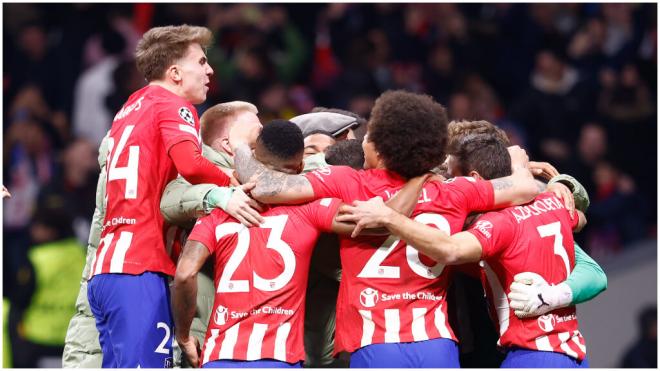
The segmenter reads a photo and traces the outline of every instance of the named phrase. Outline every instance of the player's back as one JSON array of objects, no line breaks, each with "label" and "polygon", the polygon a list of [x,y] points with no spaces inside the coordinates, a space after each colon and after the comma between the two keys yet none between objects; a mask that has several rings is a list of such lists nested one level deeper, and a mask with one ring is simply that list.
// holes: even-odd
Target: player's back
[{"label": "player's back", "polygon": [[106,212],[101,239],[91,274],[110,273],[140,274],[146,271],[158,272],[173,275],[175,267],[165,248],[164,239],[164,220],[159,210],[160,197],[167,183],[176,177],[177,172],[167,152],[172,145],[184,140],[193,140],[199,142],[199,125],[195,110],[187,101],[161,87],[149,85],[132,94],[114,119],[109,135],[108,174],[106,192]]},{"label": "player's back", "polygon": [[336,199],[324,199],[298,206],[282,206],[269,209],[262,214],[265,221],[258,227],[246,228],[220,210],[215,210],[211,215],[199,220],[189,238],[204,243],[207,247],[212,244],[211,252],[214,260],[216,294],[213,313],[208,328],[202,355],[203,364],[218,359],[251,360],[269,358],[291,363],[304,360],[303,325],[305,304],[305,295],[310,259],[316,241],[321,232],[329,231],[339,203]]},{"label": "player's back", "polygon": [[[514,276],[523,272],[532,272],[540,275],[550,284],[558,284],[566,279],[575,265],[573,230],[578,218],[571,219],[562,202],[552,193],[543,193],[527,204],[484,215],[471,230],[482,242],[484,248],[483,261],[485,285],[494,308],[499,308],[496,313],[499,323],[500,338],[499,344],[504,347],[515,347],[564,353],[572,357],[582,359],[585,355],[586,349],[584,340],[579,332],[575,306],[558,309],[542,316],[525,319],[519,319],[508,306],[507,295]],[[494,242],[488,242],[491,237]]]},{"label": "player's back", "polygon": [[[335,351],[352,351],[370,344],[409,342],[439,338],[456,339],[448,322],[445,297],[452,270],[422,255],[396,236],[357,239],[341,238],[342,277],[337,306],[337,331],[335,341]],[[489,183],[468,178],[458,178],[447,182],[429,182],[424,187],[412,216],[414,220],[434,226],[451,234],[460,231],[469,210],[491,207],[493,192]],[[352,174],[360,186],[347,189],[343,197],[344,201],[365,200],[375,196],[381,196],[386,200],[393,196],[404,184],[405,180],[386,170],[369,170]]]}]

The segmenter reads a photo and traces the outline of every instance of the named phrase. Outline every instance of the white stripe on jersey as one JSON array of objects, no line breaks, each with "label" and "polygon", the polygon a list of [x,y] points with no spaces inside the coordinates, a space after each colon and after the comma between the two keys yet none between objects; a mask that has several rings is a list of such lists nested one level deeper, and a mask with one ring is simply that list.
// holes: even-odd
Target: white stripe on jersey
[{"label": "white stripe on jersey", "polygon": [[218,359],[234,359],[234,348],[237,343],[240,324],[239,322],[225,331],[225,336],[221,345],[219,354]]},{"label": "white stripe on jersey", "polygon": [[492,292],[493,298],[493,303],[495,307],[498,319],[500,336],[502,336],[508,330],[509,324],[509,319],[510,311],[508,299],[504,290],[496,274],[488,264],[484,261],[480,261],[480,265],[484,268],[488,282]]},{"label": "white stripe on jersey", "polygon": [[193,135],[197,138],[199,143],[201,143],[201,137],[193,127],[187,125],[179,124],[179,129]]},{"label": "white stripe on jersey", "polygon": [[123,273],[123,267],[126,254],[130,246],[133,234],[134,233],[128,232],[121,232],[120,237],[116,244],[115,249],[112,255],[110,267],[110,273]]},{"label": "white stripe on jersey", "polygon": [[442,305],[439,305],[437,309],[435,310],[434,315],[434,323],[439,332],[441,337],[451,339],[451,333],[447,327],[446,323],[446,319],[444,314],[442,311]]},{"label": "white stripe on jersey", "polygon": [[421,341],[428,340],[429,338],[426,331],[425,326],[425,317],[427,310],[426,308],[413,308],[412,331],[414,341]]},{"label": "white stripe on jersey", "polygon": [[586,346],[585,346],[580,342],[581,338],[581,335],[579,331],[577,330],[575,330],[572,339],[575,344],[577,345],[581,352],[586,354]]},{"label": "white stripe on jersey", "polygon": [[215,342],[219,335],[219,329],[212,329],[211,331],[211,335],[208,339],[205,345],[205,350],[203,356],[203,360],[202,362],[203,364],[208,362],[213,351],[215,347]]},{"label": "white stripe on jersey", "polygon": [[109,233],[100,242],[104,245],[103,246],[100,253],[98,254],[98,258],[96,262],[96,266],[94,270],[94,275],[102,273],[102,269],[104,261],[105,256],[109,248],[110,244],[113,239],[114,235],[114,233]]},{"label": "white stripe on jersey", "polygon": [[554,351],[554,350],[551,345],[548,336],[544,335],[539,337],[538,337],[535,341],[537,349],[541,351]]},{"label": "white stripe on jersey", "polygon": [[276,334],[274,350],[274,359],[286,362],[286,345],[289,334],[290,333],[291,325],[290,323],[282,323],[278,328]]},{"label": "white stripe on jersey", "polygon": [[261,359],[262,343],[266,333],[268,326],[268,324],[254,323],[253,328],[248,341],[247,354],[246,359],[248,361]]},{"label": "white stripe on jersey", "polygon": [[578,354],[570,348],[566,341],[568,341],[570,337],[570,333],[568,332],[562,332],[557,334],[560,341],[560,347],[567,355],[572,357],[576,359],[578,358]]},{"label": "white stripe on jersey", "polygon": [[361,342],[361,347],[372,344],[372,341],[375,330],[375,324],[372,319],[372,315],[371,311],[365,310],[359,310],[360,315],[361,314],[363,321],[362,337]]},{"label": "white stripe on jersey", "polygon": [[386,343],[398,343],[400,340],[399,336],[400,328],[399,309],[384,309],[385,326],[385,330],[384,339]]},{"label": "white stripe on jersey", "polygon": [[329,207],[332,201],[332,199],[330,198],[324,198],[320,200],[320,205],[325,207]]}]

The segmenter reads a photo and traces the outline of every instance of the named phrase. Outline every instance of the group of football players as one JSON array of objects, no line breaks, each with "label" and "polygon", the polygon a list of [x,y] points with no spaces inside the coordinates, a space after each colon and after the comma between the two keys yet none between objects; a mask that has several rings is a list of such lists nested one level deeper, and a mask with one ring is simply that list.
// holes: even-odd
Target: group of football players
[{"label": "group of football players", "polygon": [[[501,367],[588,367],[586,344],[578,328],[575,304],[591,299],[607,287],[601,268],[574,244],[573,233],[584,226],[588,199],[582,186],[572,177],[558,173],[550,164],[530,161],[522,148],[511,145],[502,130],[485,121],[449,121],[444,107],[429,96],[402,91],[386,91],[376,100],[367,123],[350,112],[325,108],[287,120],[275,120],[261,125],[256,106],[246,102],[219,103],[205,111],[200,120],[193,105],[204,102],[213,71],[204,54],[212,39],[207,28],[184,25],[152,28],[138,43],[135,62],[149,84],[132,94],[117,115],[100,149],[97,204],[76,313],[69,327],[63,359],[63,367],[162,367],[183,366],[221,368],[331,366],[334,357],[346,355],[349,367],[459,367],[459,340],[450,323],[447,292],[456,269],[481,279],[499,335],[498,345],[506,355]],[[360,146],[351,129],[366,124],[366,133]],[[338,250],[339,263],[331,258]]]}]

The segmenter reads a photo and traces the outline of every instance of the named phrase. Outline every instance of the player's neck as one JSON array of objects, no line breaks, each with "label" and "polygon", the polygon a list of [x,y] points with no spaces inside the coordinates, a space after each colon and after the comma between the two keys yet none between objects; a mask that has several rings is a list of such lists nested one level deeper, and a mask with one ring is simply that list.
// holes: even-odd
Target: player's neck
[{"label": "player's neck", "polygon": [[163,88],[178,96],[183,97],[183,95],[180,91],[179,86],[170,82],[166,80],[156,80],[149,82],[150,87],[151,86],[158,86]]}]

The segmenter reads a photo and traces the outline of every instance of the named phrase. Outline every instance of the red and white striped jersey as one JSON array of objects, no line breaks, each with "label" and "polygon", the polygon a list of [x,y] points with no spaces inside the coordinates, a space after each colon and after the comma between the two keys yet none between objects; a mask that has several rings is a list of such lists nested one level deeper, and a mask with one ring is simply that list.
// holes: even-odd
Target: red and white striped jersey
[{"label": "red and white striped jersey", "polygon": [[539,274],[550,284],[558,284],[566,279],[575,265],[574,241],[572,231],[578,220],[577,216],[572,220],[560,200],[551,193],[543,193],[530,203],[483,215],[469,230],[482,243],[482,261],[484,285],[497,318],[500,336],[498,344],[506,348],[515,346],[527,349],[563,353],[582,361],[586,355],[585,340],[579,332],[575,306],[558,309],[539,317],[519,319],[509,307],[507,295],[514,276],[519,273],[527,271]]},{"label": "red and white striped jersey", "polygon": [[305,296],[311,255],[317,239],[321,232],[329,231],[340,201],[328,198],[297,206],[283,206],[272,208],[261,214],[266,221],[258,227],[246,228],[220,210],[215,210],[209,215],[199,220],[188,238],[200,242],[208,248],[214,259],[216,293],[213,310],[202,351],[202,364],[219,359],[244,360],[273,359],[290,363],[305,360],[304,341]]},{"label": "red and white striped jersey", "polygon": [[[346,351],[351,352],[370,344],[408,342],[440,338],[456,339],[447,319],[446,291],[450,282],[452,268],[437,263],[417,251],[395,236],[386,237],[353,239],[341,238],[341,251],[342,274],[337,305],[336,320],[335,352]],[[412,216],[417,221],[434,226],[451,234],[461,231],[465,218],[470,211],[492,208],[493,202],[493,189],[491,183],[470,178],[455,178],[444,182],[430,182],[425,185]],[[336,166],[320,169],[306,175],[314,189],[316,197],[339,197],[347,203],[357,200],[365,200],[378,195],[388,200],[404,185],[405,180],[391,172],[380,169],[357,171],[347,167]]]},{"label": "red and white striped jersey", "polygon": [[146,271],[159,272],[170,275],[174,274],[175,266],[165,247],[166,226],[160,211],[160,199],[166,184],[177,176],[176,168],[168,155],[169,149],[175,144],[189,140],[200,145],[199,122],[195,108],[184,99],[159,86],[147,86],[132,94],[114,119],[109,135],[108,169],[106,191],[106,211],[100,244],[91,269],[90,276],[107,273],[141,274]]}]

